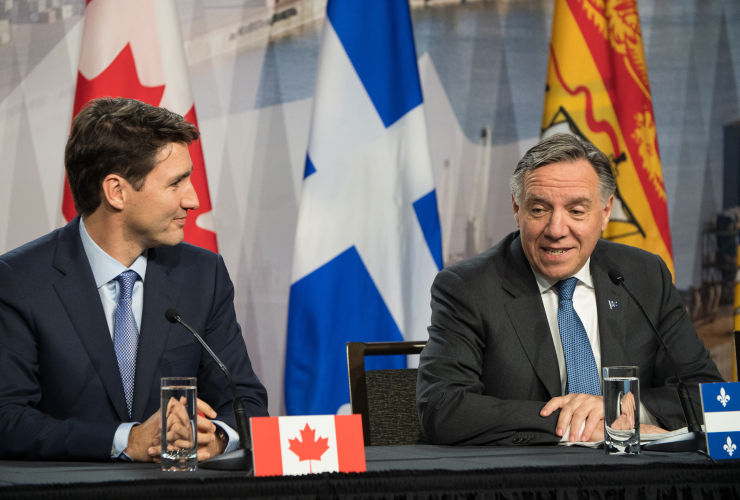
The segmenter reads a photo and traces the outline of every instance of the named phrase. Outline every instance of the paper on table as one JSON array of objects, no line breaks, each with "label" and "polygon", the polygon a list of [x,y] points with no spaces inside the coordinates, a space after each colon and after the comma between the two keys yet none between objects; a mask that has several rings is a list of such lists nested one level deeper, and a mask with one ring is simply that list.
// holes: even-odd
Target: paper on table
[{"label": "paper on table", "polygon": [[576,442],[562,441],[557,444],[564,446],[575,446],[591,448],[598,448],[603,447],[604,441],[605,440],[601,440],[596,442]]},{"label": "paper on table", "polygon": [[654,441],[660,439],[677,436],[682,434],[686,434],[688,431],[687,427],[682,427],[682,428],[672,431],[665,433],[653,433],[649,434],[645,433],[640,436],[641,443],[645,443]]},{"label": "paper on table", "polygon": [[[664,433],[642,433],[640,437],[641,444],[645,444],[660,439],[677,436],[682,434],[686,434],[688,431],[687,426],[676,430]],[[603,446],[604,442],[605,441],[601,440],[597,442],[560,442],[559,445],[570,446],[578,446],[590,448],[599,448]],[[704,431],[704,426],[701,427]]]}]

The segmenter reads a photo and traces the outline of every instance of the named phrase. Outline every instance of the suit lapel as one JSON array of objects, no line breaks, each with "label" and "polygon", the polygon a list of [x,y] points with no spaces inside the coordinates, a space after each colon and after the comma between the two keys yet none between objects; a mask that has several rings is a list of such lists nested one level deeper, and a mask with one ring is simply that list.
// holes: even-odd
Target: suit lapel
[{"label": "suit lapel", "polygon": [[140,334],[138,346],[132,419],[140,422],[151,416],[144,414],[149,399],[158,365],[165,346],[170,329],[173,325],[166,320],[164,313],[167,309],[176,305],[179,294],[179,287],[168,275],[171,269],[166,260],[166,251],[160,247],[149,250],[147,267],[144,286],[144,299]]},{"label": "suit lapel", "polygon": [[627,331],[624,313],[627,307],[629,298],[621,288],[613,284],[608,276],[609,269],[615,266],[603,254],[603,248],[598,242],[591,256],[591,270],[594,286],[598,319],[601,362],[601,367],[625,365],[629,358],[625,349],[625,335]]},{"label": "suit lapel", "polygon": [[61,231],[53,263],[54,267],[66,275],[55,283],[54,288],[70,319],[121,421],[129,421],[124,392],[113,344],[97,287],[79,235],[79,218],[76,218]]},{"label": "suit lapel", "polygon": [[510,246],[510,252],[507,256],[507,268],[502,287],[515,297],[504,305],[516,333],[534,370],[549,393],[551,398],[561,395],[561,385],[559,368],[550,330],[539,290],[522,248],[520,239],[517,237]]}]

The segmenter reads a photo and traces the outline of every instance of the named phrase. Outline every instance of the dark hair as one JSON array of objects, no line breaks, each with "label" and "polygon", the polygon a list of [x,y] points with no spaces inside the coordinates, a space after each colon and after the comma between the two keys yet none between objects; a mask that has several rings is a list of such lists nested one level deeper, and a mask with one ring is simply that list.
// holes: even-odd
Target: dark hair
[{"label": "dark hair", "polygon": [[64,161],[67,177],[77,212],[84,215],[92,214],[100,206],[102,182],[109,174],[117,174],[127,180],[135,190],[140,190],[144,185],[147,175],[157,166],[157,154],[170,143],[179,143],[187,145],[198,139],[199,133],[195,126],[176,113],[135,100],[122,98],[102,98],[89,101],[73,120],[71,133],[66,145]]},{"label": "dark hair", "polygon": [[602,205],[606,204],[609,198],[616,191],[616,185],[609,158],[591,143],[571,134],[557,133],[543,140],[526,152],[524,156],[519,162],[510,180],[510,187],[512,195],[518,205],[521,201],[522,186],[525,173],[547,165],[562,162],[574,162],[580,160],[586,160],[592,165],[599,179],[599,191]]}]

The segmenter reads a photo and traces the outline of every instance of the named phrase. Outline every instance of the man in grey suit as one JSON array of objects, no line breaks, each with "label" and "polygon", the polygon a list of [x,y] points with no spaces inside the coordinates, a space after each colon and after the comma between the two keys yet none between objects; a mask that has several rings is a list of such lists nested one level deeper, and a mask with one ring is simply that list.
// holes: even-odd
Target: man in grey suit
[{"label": "man in grey suit", "polygon": [[479,256],[450,266],[439,273],[432,287],[432,316],[428,342],[421,355],[417,387],[417,402],[422,429],[430,442],[438,444],[530,444],[569,441],[597,441],[603,438],[603,403],[600,391],[601,366],[636,365],[639,369],[643,433],[685,427],[673,371],[660,344],[625,291],[610,282],[608,270],[618,268],[670,349],[700,415],[698,383],[723,381],[687,315],[667,267],[659,256],[628,246],[599,240],[611,214],[615,183],[608,158],[589,143],[571,135],[556,134],[530,149],[519,163],[511,180],[513,210],[519,229]]}]

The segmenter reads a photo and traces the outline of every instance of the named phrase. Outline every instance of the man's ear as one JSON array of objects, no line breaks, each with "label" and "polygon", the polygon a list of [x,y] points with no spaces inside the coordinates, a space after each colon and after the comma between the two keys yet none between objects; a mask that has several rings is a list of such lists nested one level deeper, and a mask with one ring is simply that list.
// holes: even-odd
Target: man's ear
[{"label": "man's ear", "polygon": [[124,204],[124,195],[123,193],[124,187],[129,184],[121,177],[115,174],[110,174],[104,179],[101,187],[102,201],[109,205],[116,210],[123,210]]},{"label": "man's ear", "polygon": [[512,196],[512,200],[513,210],[515,218],[517,225],[518,228],[519,226],[519,206],[514,199],[513,194]]},{"label": "man's ear", "polygon": [[609,222],[611,213],[612,211],[614,199],[614,195],[612,195],[604,208],[604,220],[602,224],[602,231],[605,231]]}]

